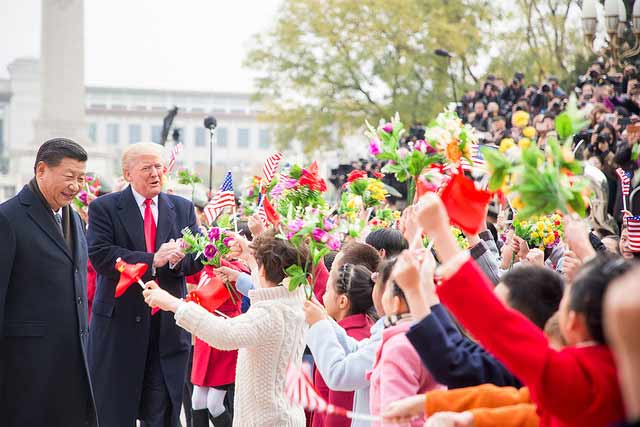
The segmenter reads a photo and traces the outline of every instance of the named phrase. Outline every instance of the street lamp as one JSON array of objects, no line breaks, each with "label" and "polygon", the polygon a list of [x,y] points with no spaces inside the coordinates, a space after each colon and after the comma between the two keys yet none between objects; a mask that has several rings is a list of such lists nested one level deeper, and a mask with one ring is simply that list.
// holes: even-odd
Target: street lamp
[{"label": "street lamp", "polygon": [[[626,60],[640,54],[640,0],[635,1],[632,10],[632,18],[630,23],[628,22],[627,11],[623,0],[604,0],[604,20],[605,28],[608,38],[608,42],[605,47],[598,51],[593,49],[593,44],[597,31],[598,18],[596,8],[596,0],[584,0],[582,8],[582,24],[585,37],[585,43],[594,53],[610,58],[610,67],[623,66]],[[630,47],[624,40],[625,33],[629,27],[632,31],[634,36],[634,46]]]}]

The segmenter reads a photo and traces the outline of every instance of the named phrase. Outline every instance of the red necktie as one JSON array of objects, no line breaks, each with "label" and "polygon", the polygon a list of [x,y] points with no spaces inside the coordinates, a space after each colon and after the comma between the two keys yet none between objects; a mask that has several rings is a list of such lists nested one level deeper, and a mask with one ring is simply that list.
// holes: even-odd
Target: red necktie
[{"label": "red necktie", "polygon": [[156,229],[156,224],[153,215],[151,207],[153,200],[151,199],[147,199],[143,202],[145,203],[144,222],[144,232],[147,252],[151,253],[155,253]]}]

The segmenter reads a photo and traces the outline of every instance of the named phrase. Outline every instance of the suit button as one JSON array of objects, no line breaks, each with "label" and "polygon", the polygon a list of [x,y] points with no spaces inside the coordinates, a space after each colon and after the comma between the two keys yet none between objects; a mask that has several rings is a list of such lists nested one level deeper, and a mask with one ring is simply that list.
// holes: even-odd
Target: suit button
[{"label": "suit button", "polygon": [[82,297],[78,297],[77,300],[78,305],[82,305]]},{"label": "suit button", "polygon": [[142,317],[140,316],[136,316],[135,318],[135,322],[137,323],[141,323]]},{"label": "suit button", "polygon": [[77,272],[78,274],[79,270],[76,266],[75,271],[76,274]]}]

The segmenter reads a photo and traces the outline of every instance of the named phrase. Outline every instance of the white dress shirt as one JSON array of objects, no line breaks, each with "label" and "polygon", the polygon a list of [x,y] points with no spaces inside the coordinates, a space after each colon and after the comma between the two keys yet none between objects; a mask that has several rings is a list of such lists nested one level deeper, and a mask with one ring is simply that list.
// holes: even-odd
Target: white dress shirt
[{"label": "white dress shirt", "polygon": [[[146,198],[138,193],[131,187],[132,192],[140,211],[143,221],[144,219],[146,206],[145,203]],[[154,219],[156,226],[158,225],[158,197],[157,195],[152,198],[151,209]]]}]

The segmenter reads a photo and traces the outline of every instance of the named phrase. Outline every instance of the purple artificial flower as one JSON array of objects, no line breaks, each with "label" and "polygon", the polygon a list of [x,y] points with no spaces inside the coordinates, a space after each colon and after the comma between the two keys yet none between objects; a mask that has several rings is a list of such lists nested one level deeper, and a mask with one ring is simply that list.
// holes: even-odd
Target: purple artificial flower
[{"label": "purple artificial flower", "polygon": [[226,247],[230,247],[232,241],[234,240],[233,237],[226,237],[223,239],[223,243]]},{"label": "purple artificial flower", "polygon": [[78,199],[84,204],[88,204],[88,194],[83,189],[78,195]]},{"label": "purple artificial flower", "polygon": [[326,243],[330,236],[327,232],[319,228],[317,228],[313,230],[312,235],[313,239],[317,241],[322,243]]},{"label": "purple artificial flower", "polygon": [[336,225],[335,221],[329,218],[324,218],[323,222],[323,226],[326,231],[330,231],[334,229],[336,226]]},{"label": "purple artificial flower", "polygon": [[248,197],[253,197],[254,193],[254,190],[252,189],[251,188],[248,192]]},{"label": "purple artificial flower", "polygon": [[288,228],[290,232],[294,233],[294,234],[300,231],[304,226],[304,221],[301,219],[296,219],[288,224]]},{"label": "purple artificial flower", "polygon": [[208,234],[209,240],[212,241],[216,241],[219,239],[220,235],[220,230],[218,227],[215,227],[211,228]]},{"label": "purple artificial flower", "polygon": [[270,195],[274,198],[277,198],[281,196],[283,191],[284,191],[284,185],[280,183],[279,183],[275,185],[271,191]]},{"label": "purple artificial flower", "polygon": [[287,240],[291,240],[295,235],[296,233],[294,232],[290,232],[286,234],[286,238]]},{"label": "purple artificial flower", "polygon": [[380,144],[380,141],[376,139],[371,139],[369,146],[369,152],[372,156],[376,156],[382,152]]},{"label": "purple artificial flower", "polygon": [[205,246],[203,253],[206,258],[210,260],[211,259],[215,257],[218,251],[214,244],[209,244]]},{"label": "purple artificial flower", "polygon": [[432,147],[429,143],[424,140],[417,140],[414,145],[414,149],[426,154],[435,154],[436,152],[435,148]]},{"label": "purple artificial flower", "polygon": [[341,243],[339,239],[334,236],[330,235],[326,243],[329,249],[333,251],[337,251],[341,248]]},{"label": "purple artificial flower", "polygon": [[393,124],[389,122],[385,124],[382,129],[387,133],[392,133],[393,131]]}]

